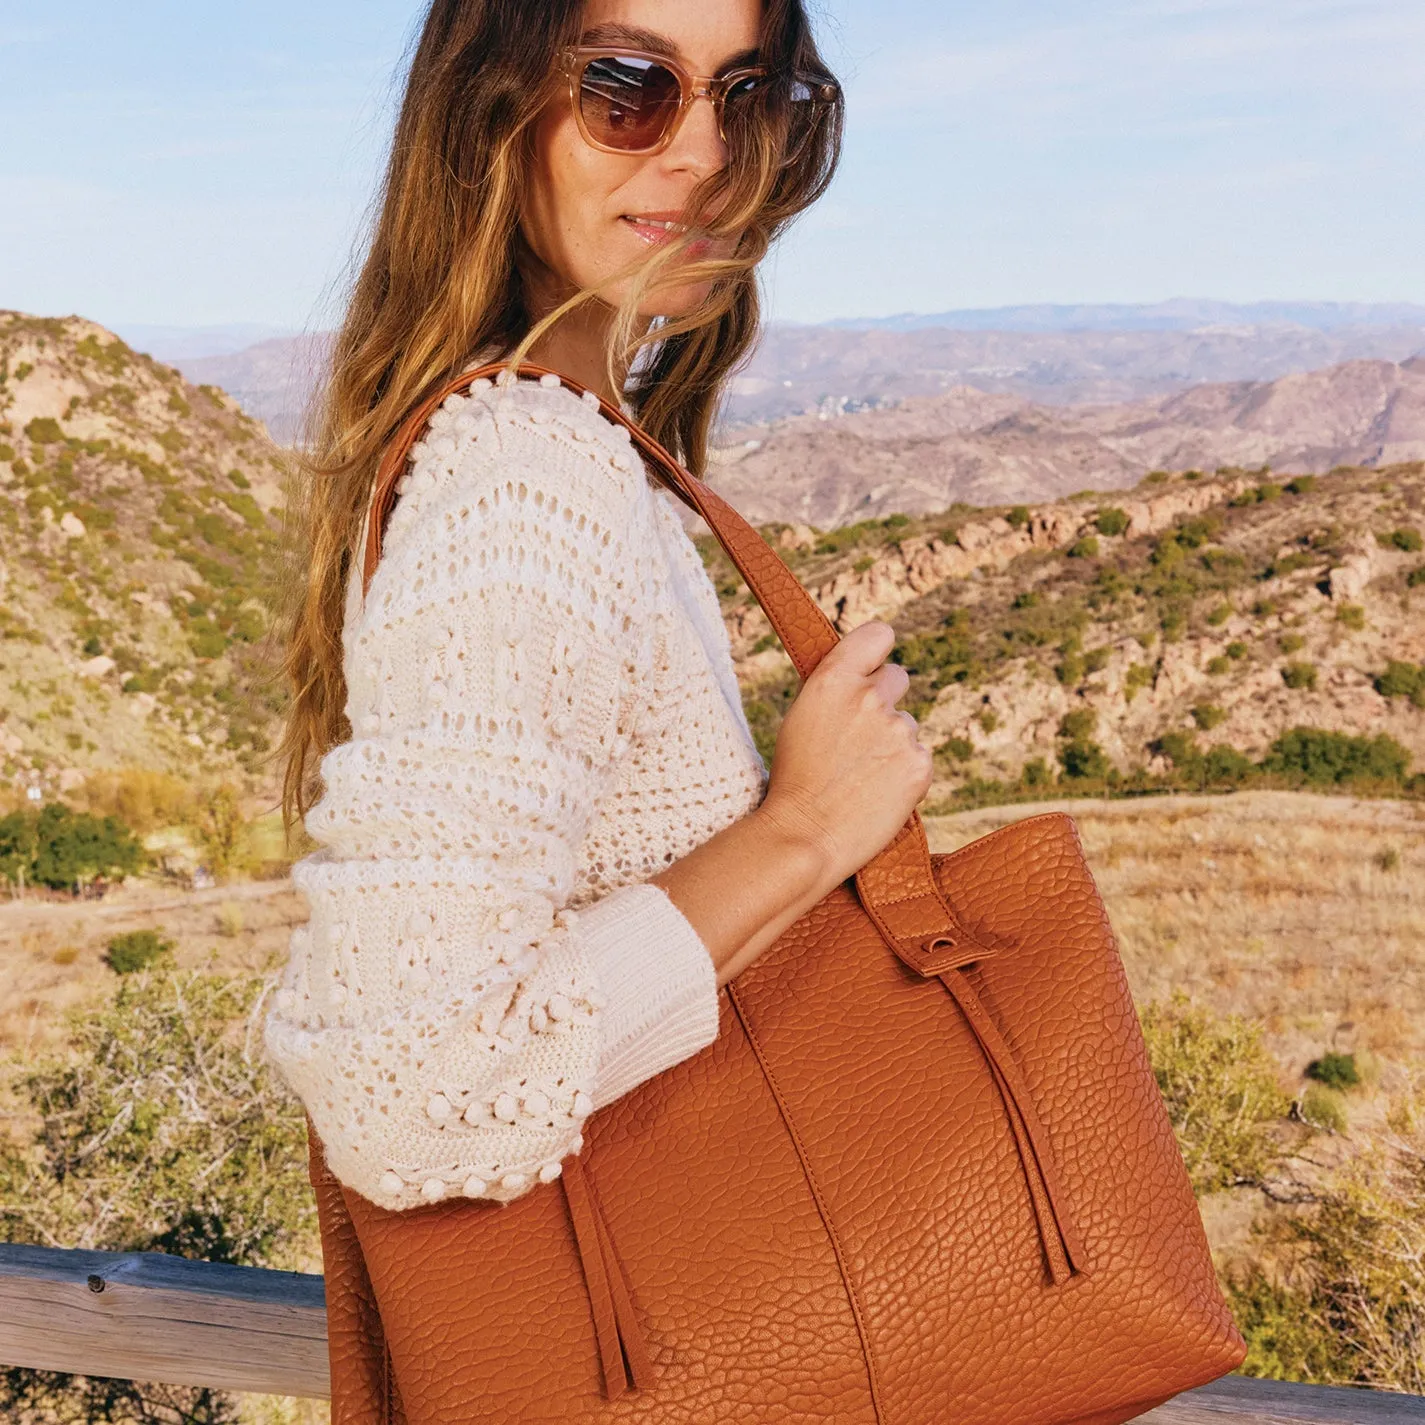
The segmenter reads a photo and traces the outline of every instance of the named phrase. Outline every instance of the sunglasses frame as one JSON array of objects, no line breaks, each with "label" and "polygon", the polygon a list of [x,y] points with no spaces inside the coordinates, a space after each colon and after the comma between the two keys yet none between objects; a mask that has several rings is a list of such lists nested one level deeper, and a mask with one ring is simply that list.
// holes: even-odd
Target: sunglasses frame
[{"label": "sunglasses frame", "polygon": [[[740,66],[715,77],[691,74],[675,60],[665,54],[610,46],[569,46],[559,52],[559,69],[567,76],[570,100],[576,125],[583,140],[598,151],[629,157],[648,157],[664,151],[673,141],[693,102],[699,98],[707,98],[714,104],[720,137],[725,141],[724,106],[728,92],[735,85],[749,78],[769,78],[771,71],[764,66]],[[583,77],[589,65],[598,59],[635,59],[662,67],[678,80],[680,90],[678,107],[658,140],[648,147],[633,149],[615,147],[601,142],[590,133],[582,111],[581,94]],[[830,81],[807,81],[813,96],[811,101],[821,108],[830,106],[839,95],[839,87]]]}]

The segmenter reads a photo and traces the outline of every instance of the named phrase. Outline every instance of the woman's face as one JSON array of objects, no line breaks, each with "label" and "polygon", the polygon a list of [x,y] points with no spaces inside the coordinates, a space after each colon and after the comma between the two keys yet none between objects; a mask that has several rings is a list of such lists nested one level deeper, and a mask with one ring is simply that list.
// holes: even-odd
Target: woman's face
[{"label": "woman's face", "polygon": [[[521,215],[525,240],[562,289],[592,289],[668,240],[670,234],[660,224],[679,220],[695,187],[727,165],[727,155],[712,101],[700,97],[686,110],[669,146],[652,155],[623,155],[596,150],[582,138],[569,101],[567,81],[562,83],[537,126],[535,164]],[[667,54],[692,75],[713,76],[753,61],[760,37],[761,0],[587,0],[581,43]],[[706,299],[709,284],[662,283],[650,293],[645,317],[686,315]],[[616,307],[633,279],[626,278],[600,291],[603,300]],[[703,255],[722,256],[725,249],[703,247]]]}]

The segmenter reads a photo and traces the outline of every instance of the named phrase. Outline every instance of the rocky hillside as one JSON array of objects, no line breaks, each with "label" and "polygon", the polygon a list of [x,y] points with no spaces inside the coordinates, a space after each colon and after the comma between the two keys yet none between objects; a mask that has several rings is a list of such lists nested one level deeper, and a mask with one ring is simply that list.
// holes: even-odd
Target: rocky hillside
[{"label": "rocky hillside", "polygon": [[737,439],[717,452],[710,478],[750,519],[804,521],[824,527],[894,512],[924,513],[962,501],[984,505],[1017,500],[1053,500],[1083,489],[1110,490],[1134,486],[1147,471],[1269,465],[1298,472],[1323,472],[1343,463],[1379,466],[1425,458],[1425,357],[1404,362],[1358,361],[1274,381],[1202,385],[1169,397],[1123,405],[1051,407],[967,387],[832,419],[807,416],[737,432]]},{"label": "rocky hillside", "polygon": [[[1240,471],[1209,477],[1154,475],[1130,492],[993,511],[961,507],[930,517],[893,516],[820,534],[807,526],[770,526],[769,534],[841,630],[876,616],[894,622],[899,635],[896,656],[913,675],[910,702],[939,757],[935,801],[980,785],[1016,793],[1061,782],[1080,789],[1145,786],[1176,771],[1219,786],[1241,781],[1291,728],[1306,727],[1368,738],[1386,734],[1412,754],[1414,772],[1425,770],[1425,464],[1350,470],[1280,479]],[[750,715],[766,751],[796,682],[764,616],[715,545],[702,544],[721,593]]]},{"label": "rocky hillside", "polygon": [[277,557],[284,460],[258,424],[217,388],[191,386],[174,370],[133,352],[106,329],[76,318],[53,320],[0,311],[0,520],[5,532],[0,578],[0,787],[70,791],[92,770],[128,765],[175,773],[194,783],[227,777],[256,788],[265,777],[260,760],[273,735],[274,700],[264,686],[261,654]]}]

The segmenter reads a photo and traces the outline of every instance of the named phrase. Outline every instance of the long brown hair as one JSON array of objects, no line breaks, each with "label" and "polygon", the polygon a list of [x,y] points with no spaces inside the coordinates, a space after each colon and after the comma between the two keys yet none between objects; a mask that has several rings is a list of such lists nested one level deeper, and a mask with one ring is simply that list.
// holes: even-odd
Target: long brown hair
[{"label": "long brown hair", "polygon": [[[292,698],[278,757],[284,762],[283,809],[289,829],[320,794],[319,759],[349,737],[341,637],[346,578],[382,450],[421,397],[483,349],[523,349],[564,311],[598,293],[581,293],[541,321],[528,308],[521,274],[520,197],[534,158],[534,128],[551,96],[559,49],[578,40],[583,0],[433,0],[414,51],[367,254],[336,338],[293,508],[295,549],[283,663]],[[695,234],[651,257],[611,324],[610,369],[635,370],[624,391],[642,426],[696,472],[705,465],[708,436],[725,383],[756,337],[760,312],[755,267],[779,232],[826,190],[839,156],[841,133],[839,93],[800,134],[789,133],[791,106],[774,104],[796,75],[831,79],[815,48],[802,0],[764,0],[761,61],[786,83],[769,87],[768,109],[739,133],[729,132],[730,163],[689,199],[688,212],[718,214],[702,231],[737,238],[733,256],[686,264],[681,281],[711,281],[711,296],[695,314],[639,330],[638,307],[657,278],[683,257]]]}]

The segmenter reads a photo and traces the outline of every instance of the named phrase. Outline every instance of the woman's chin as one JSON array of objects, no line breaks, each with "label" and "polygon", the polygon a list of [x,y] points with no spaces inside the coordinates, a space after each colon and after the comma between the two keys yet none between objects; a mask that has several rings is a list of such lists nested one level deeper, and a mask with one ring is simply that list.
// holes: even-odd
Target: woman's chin
[{"label": "woman's chin", "polygon": [[681,319],[696,314],[709,300],[713,284],[709,283],[670,285],[650,293],[639,315],[649,320],[661,318]]}]

